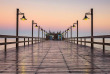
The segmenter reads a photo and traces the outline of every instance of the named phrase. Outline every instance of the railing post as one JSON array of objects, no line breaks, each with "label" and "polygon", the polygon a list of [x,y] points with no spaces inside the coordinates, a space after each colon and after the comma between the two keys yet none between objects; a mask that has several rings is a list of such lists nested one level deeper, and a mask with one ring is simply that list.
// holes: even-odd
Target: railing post
[{"label": "railing post", "polygon": [[28,47],[29,45],[29,37],[28,39]]},{"label": "railing post", "polygon": [[82,44],[82,37],[81,39],[81,46]]},{"label": "railing post", "polygon": [[5,38],[5,56],[7,53],[7,49],[6,51],[7,47],[7,38]]},{"label": "railing post", "polygon": [[36,42],[36,37],[35,39],[35,44]]},{"label": "railing post", "polygon": [[25,46],[25,37],[24,39],[24,48]]},{"label": "railing post", "polygon": [[86,47],[86,38],[84,38],[84,44]]},{"label": "railing post", "polygon": [[75,37],[74,39],[74,45],[75,43]]},{"label": "railing post", "polygon": [[105,38],[103,36],[103,55],[105,55]]}]

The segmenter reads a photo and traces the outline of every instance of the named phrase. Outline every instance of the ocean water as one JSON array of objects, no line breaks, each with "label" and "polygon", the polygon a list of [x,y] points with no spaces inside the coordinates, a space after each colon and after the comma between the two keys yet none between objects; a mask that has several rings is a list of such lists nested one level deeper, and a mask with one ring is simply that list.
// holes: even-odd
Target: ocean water
[{"label": "ocean water", "polygon": [[[17,40],[14,38],[7,38],[7,42],[15,42]],[[7,44],[7,49],[10,48],[16,47],[16,44]],[[94,42],[103,42],[102,38],[94,38]],[[94,45],[95,48],[99,48],[102,49],[103,47],[103,45],[95,44]],[[110,43],[110,38],[106,38],[105,41],[105,43]],[[0,38],[0,43],[4,43],[5,39],[4,38]],[[110,46],[105,45],[105,50],[110,50]],[[4,50],[4,45],[0,45],[0,50]],[[23,43],[19,43],[19,46],[23,46],[25,44]],[[91,46],[91,44],[90,43],[86,43],[87,46]],[[19,41],[23,41],[25,39],[20,38],[22,39],[19,39]],[[86,41],[90,41],[90,39],[86,39]],[[26,45],[28,45],[28,42],[25,42]],[[27,37],[25,40],[26,41],[28,41]],[[82,44],[83,45],[84,45],[83,41]],[[84,39],[81,40],[84,41]],[[78,43],[81,44],[81,42]],[[30,38],[30,40],[31,40],[31,39]],[[80,40],[80,39],[79,38],[79,40]],[[75,42],[76,44],[76,41]],[[31,45],[31,42],[30,43]]]}]

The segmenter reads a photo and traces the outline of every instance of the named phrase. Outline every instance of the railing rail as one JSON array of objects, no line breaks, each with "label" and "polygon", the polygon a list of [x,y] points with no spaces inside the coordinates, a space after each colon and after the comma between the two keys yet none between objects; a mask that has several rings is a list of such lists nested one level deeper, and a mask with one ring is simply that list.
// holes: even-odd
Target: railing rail
[{"label": "railing rail", "polygon": [[[7,53],[7,44],[13,44],[20,43],[24,43],[24,48],[26,44],[27,41],[29,47],[30,41],[32,43],[32,38],[33,40],[36,44],[37,40],[39,42],[41,39],[37,37],[33,37],[33,39],[32,37],[24,36],[18,36],[6,35],[0,35],[1,40],[3,37],[4,41],[5,42],[1,42],[0,45],[4,45],[4,52]],[[13,41],[9,42],[7,41],[8,37],[10,40],[10,38],[17,39],[15,38],[24,39],[22,41],[20,40],[19,42]],[[27,40],[26,41],[26,39],[27,39]]]},{"label": "railing rail", "polygon": [[[105,54],[105,45],[110,46],[110,43],[105,42],[105,40],[106,38],[110,38],[110,35],[100,35],[100,36],[93,36],[93,39],[97,38],[96,39],[99,38],[99,39],[102,39],[102,42],[95,41],[93,40],[93,44],[103,45],[103,48],[102,49],[103,49],[103,54]],[[91,39],[92,37],[91,36],[85,36],[85,37],[78,37],[78,42],[80,42],[81,45],[82,45],[82,43],[84,43],[84,45],[86,46],[86,43],[92,43],[91,40],[90,41],[87,41],[87,39]],[[66,38],[66,41],[68,40],[69,43],[70,41],[72,42],[73,41],[73,43],[75,43],[75,41],[77,41],[77,37],[72,37],[72,38]],[[82,39],[84,39],[83,41]],[[79,44],[79,43],[78,44]]]}]

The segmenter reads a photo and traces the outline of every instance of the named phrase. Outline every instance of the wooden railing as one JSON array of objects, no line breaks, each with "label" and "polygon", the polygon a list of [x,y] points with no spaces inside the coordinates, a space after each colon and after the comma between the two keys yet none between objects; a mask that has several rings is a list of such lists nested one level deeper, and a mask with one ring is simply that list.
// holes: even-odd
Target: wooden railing
[{"label": "wooden railing", "polygon": [[[20,36],[16,37],[18,36],[5,35],[0,35],[0,38],[3,38],[4,40],[4,42],[0,43],[0,45],[4,45],[5,52],[6,52],[7,46],[7,44],[16,44],[17,42],[16,41],[10,42],[7,41],[8,38],[11,39],[9,38],[13,39],[17,39],[15,38],[22,39],[24,40],[20,41],[20,39],[18,43],[24,43],[24,48],[26,44],[27,41],[28,45],[31,43],[32,44],[32,38],[33,40],[34,42],[33,43],[36,42],[34,43],[39,42],[40,42],[41,39],[37,37],[33,37],[33,39],[32,37],[24,36]],[[27,39],[27,40],[26,41],[26,39]]]},{"label": "wooden railing", "polygon": [[[102,50],[103,48],[103,54],[105,54],[105,45],[110,46],[110,43],[105,42],[106,37],[107,38],[110,38],[110,35],[101,35],[99,36],[93,36],[93,40],[97,38],[98,40],[98,38],[103,40],[101,41],[103,42],[99,42],[93,41],[93,45],[94,44],[102,45],[103,46]],[[86,43],[92,43],[91,40],[89,41],[86,40],[89,39],[91,39],[91,36],[88,36],[84,37],[78,37],[78,45],[80,41],[81,46],[83,42],[86,47]],[[72,39],[70,38],[66,38],[66,41],[70,42],[77,43],[77,37],[72,37]]]}]

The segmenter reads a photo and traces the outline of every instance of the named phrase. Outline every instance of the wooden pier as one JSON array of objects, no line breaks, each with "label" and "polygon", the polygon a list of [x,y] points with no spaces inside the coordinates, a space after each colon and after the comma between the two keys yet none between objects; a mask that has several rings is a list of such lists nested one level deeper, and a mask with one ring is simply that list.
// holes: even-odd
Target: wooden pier
[{"label": "wooden pier", "polygon": [[[32,45],[31,44],[27,45],[26,46],[24,42],[25,48],[24,46],[20,46],[17,51],[16,48],[10,48],[6,50],[6,54],[4,54],[4,50],[1,50],[0,53],[0,74],[110,74],[110,57],[109,55],[110,51],[105,51],[107,52],[106,55],[103,55],[103,53],[102,49],[94,48],[93,53],[91,53],[91,47],[86,47],[88,46],[74,44],[74,42],[56,41],[48,41],[50,40],[38,43],[39,42],[37,42]],[[29,42],[28,40],[27,42]],[[6,43],[5,44],[6,46]]]}]

